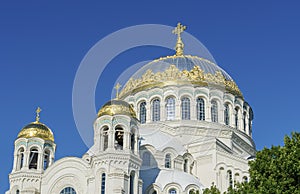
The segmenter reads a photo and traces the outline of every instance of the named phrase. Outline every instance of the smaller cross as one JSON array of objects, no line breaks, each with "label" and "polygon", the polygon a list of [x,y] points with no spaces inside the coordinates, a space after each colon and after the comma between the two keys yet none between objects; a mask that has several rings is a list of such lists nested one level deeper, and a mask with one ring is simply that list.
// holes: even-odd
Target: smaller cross
[{"label": "smaller cross", "polygon": [[40,113],[42,110],[39,106],[36,110],[36,122],[39,122],[40,118]]},{"label": "smaller cross", "polygon": [[177,27],[175,27],[175,29],[171,32],[178,35],[178,37],[180,37],[182,32],[185,30],[186,30],[186,26],[183,26],[180,22],[179,24],[178,22]]},{"label": "smaller cross", "polygon": [[116,99],[120,98],[119,97],[119,90],[121,87],[121,86],[118,82],[114,88],[115,90],[116,88]]}]

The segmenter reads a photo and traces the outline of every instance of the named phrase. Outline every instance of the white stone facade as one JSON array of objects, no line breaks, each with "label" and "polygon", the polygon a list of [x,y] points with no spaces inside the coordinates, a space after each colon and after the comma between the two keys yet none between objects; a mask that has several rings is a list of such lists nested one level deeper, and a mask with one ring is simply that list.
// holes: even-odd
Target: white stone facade
[{"label": "white stone facade", "polygon": [[[209,187],[214,183],[223,193],[230,186],[234,187],[235,183],[249,180],[248,163],[256,154],[255,145],[252,139],[252,127],[253,113],[251,107],[244,100],[238,88],[228,74],[215,64],[199,57],[185,56],[172,56],[156,60],[137,73],[135,78],[130,81],[133,88],[131,93],[131,84],[125,85],[124,94],[121,99],[113,100],[103,106],[98,113],[98,117],[94,123],[94,144],[81,158],[67,157],[54,161],[55,147],[51,130],[37,121],[29,126],[39,126],[43,128],[28,129],[22,128],[22,136],[18,136],[15,142],[14,162],[12,171],[9,176],[10,182],[10,187],[6,194],[127,194],[190,194],[197,192],[202,193],[205,188]],[[167,74],[169,79],[166,83],[162,81],[152,85],[150,81],[156,76],[164,79]],[[35,130],[42,133],[36,136],[25,130]],[[176,80],[171,80],[173,74],[177,76]],[[152,71],[146,71],[148,66]],[[49,139],[45,140],[45,133]]]}]

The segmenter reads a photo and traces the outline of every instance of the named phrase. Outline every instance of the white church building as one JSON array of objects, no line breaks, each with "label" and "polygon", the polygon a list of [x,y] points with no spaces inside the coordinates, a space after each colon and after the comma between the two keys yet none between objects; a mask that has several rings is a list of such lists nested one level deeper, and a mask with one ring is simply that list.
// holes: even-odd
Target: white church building
[{"label": "white church building", "polygon": [[94,144],[81,158],[73,157],[67,157],[54,161],[56,146],[53,134],[49,127],[42,123],[39,116],[40,109],[37,110],[36,121],[28,124],[20,131],[15,141],[14,160],[12,171],[9,175],[10,188],[5,194],[192,194],[197,192],[202,193],[204,189],[209,187],[214,183],[221,191],[225,191],[236,183],[249,180],[248,161],[255,157],[256,150],[252,137],[252,127],[253,113],[251,107],[245,100],[240,90],[232,78],[214,62],[204,58],[184,54],[184,45],[181,39],[181,34],[186,28],[179,23],[173,32],[177,34],[176,55],[162,57],[147,64],[134,73],[117,95],[116,99],[111,100],[101,107],[94,122]]}]

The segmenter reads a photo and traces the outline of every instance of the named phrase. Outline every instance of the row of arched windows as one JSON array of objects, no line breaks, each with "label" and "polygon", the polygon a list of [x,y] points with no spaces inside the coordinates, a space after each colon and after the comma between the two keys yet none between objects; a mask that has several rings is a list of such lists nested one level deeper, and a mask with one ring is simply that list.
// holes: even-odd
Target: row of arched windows
[{"label": "row of arched windows", "polygon": [[[246,133],[247,123],[248,121],[249,133],[251,130],[251,123],[252,119],[251,114],[247,121],[247,111],[243,111],[242,118],[239,118],[240,112],[239,108],[237,106],[234,110],[234,121],[233,125],[237,128],[242,127]],[[175,118],[176,107],[175,102],[175,97],[169,97],[166,99],[165,106],[166,120],[174,120]],[[181,120],[191,120],[191,103],[189,97],[183,97],[181,100]],[[160,99],[156,98],[152,101],[151,105],[152,117],[152,121],[161,121],[161,103]],[[196,101],[196,116],[197,120],[205,120],[206,116],[205,113],[205,103],[204,99],[199,97]],[[211,122],[219,122],[219,109],[218,104],[216,100],[211,100]],[[147,105],[145,101],[139,103],[139,116],[141,124],[146,123],[147,117]],[[224,121],[225,125],[230,125],[231,119],[230,117],[231,113],[228,102],[224,106]],[[244,123],[241,127],[239,123],[240,119]]]},{"label": "row of arched windows", "polygon": [[[28,165],[29,169],[37,169],[38,167],[38,163],[39,153],[37,148],[31,148],[30,151],[28,161]],[[23,168],[24,164],[24,149],[23,147],[19,149],[17,153],[17,170],[19,170]],[[49,150],[45,150],[43,154],[43,168],[45,171],[48,167],[50,162],[50,152]]]},{"label": "row of arched windows", "polygon": [[[115,150],[123,150],[124,144],[124,130],[122,127],[118,126],[114,128],[114,137],[113,141]],[[109,129],[106,125],[102,130],[102,141],[103,151],[104,151],[108,148],[109,142]],[[135,138],[135,134],[136,133],[132,132],[130,134],[130,145],[129,145],[131,150],[134,151],[135,147],[136,140]]]},{"label": "row of arched windows", "polygon": [[[166,120],[174,120],[175,118],[175,106],[176,108],[175,102],[175,98],[173,97],[168,97],[166,100],[165,106],[166,114]],[[185,97],[181,99],[181,110],[182,116],[180,117],[184,120],[189,120],[191,119],[190,106],[190,99],[187,97]],[[160,121],[161,117],[160,115],[161,113],[161,109],[160,111],[161,104],[160,100],[156,98],[152,102],[152,121]],[[197,119],[200,120],[205,120],[205,108],[204,101],[202,98],[198,98],[197,101]],[[139,104],[139,116],[141,124],[146,122],[147,114],[146,102],[144,101]]]}]

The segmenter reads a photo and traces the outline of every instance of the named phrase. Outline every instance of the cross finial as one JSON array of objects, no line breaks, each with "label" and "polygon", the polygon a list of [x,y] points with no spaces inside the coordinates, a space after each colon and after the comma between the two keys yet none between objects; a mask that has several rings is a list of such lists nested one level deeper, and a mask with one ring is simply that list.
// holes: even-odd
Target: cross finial
[{"label": "cross finial", "polygon": [[175,47],[176,51],[176,55],[179,56],[183,55],[183,51],[184,45],[181,39],[181,34],[185,29],[186,31],[186,26],[184,26],[180,23],[178,23],[174,30],[171,32],[177,35],[177,39],[176,48]]},{"label": "cross finial", "polygon": [[36,110],[36,122],[39,122],[40,118],[40,113],[42,110],[39,106]]},{"label": "cross finial", "polygon": [[116,99],[119,99],[119,90],[121,86],[118,82],[114,88],[116,89]]}]

